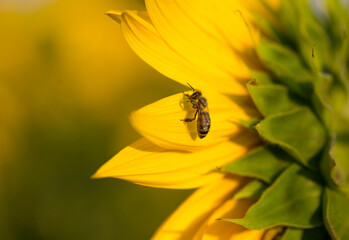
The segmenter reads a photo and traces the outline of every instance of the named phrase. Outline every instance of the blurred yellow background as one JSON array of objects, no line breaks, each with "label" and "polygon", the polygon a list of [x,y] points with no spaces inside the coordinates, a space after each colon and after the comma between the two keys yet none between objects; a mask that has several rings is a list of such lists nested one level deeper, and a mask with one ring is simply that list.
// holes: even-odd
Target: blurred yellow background
[{"label": "blurred yellow background", "polygon": [[119,25],[103,13],[111,9],[145,9],[141,0],[80,0],[76,1],[62,0],[1,0],[0,5],[0,184],[0,239],[8,240],[17,239],[85,239],[148,239],[165,218],[169,215],[190,192],[148,188],[114,179],[91,180],[90,176],[105,162],[125,146],[140,137],[132,128],[128,120],[130,112],[161,98],[181,91],[185,88],[165,78],[141,61],[131,50],[123,38]]}]

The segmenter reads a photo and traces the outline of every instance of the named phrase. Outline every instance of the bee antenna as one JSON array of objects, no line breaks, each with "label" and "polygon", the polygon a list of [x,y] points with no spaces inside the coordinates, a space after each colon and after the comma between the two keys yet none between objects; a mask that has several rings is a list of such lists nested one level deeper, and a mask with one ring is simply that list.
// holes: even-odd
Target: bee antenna
[{"label": "bee antenna", "polygon": [[187,83],[192,90],[195,91],[195,89],[188,83]]}]

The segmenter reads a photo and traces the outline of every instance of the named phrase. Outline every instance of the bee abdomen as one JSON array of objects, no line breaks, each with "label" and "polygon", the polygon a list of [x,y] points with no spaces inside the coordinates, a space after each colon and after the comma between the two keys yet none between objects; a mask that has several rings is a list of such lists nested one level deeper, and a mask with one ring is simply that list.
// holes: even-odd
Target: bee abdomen
[{"label": "bee abdomen", "polygon": [[197,128],[198,134],[200,139],[204,138],[207,134],[209,132],[210,126],[211,125],[209,113],[206,111],[201,111],[198,113]]}]

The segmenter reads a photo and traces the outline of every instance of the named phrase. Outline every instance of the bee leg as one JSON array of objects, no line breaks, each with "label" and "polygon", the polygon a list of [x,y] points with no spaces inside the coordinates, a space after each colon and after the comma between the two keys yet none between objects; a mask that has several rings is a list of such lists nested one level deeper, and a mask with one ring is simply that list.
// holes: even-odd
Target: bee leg
[{"label": "bee leg", "polygon": [[186,92],[182,92],[188,99],[190,96],[191,95],[184,93]]},{"label": "bee leg", "polygon": [[192,101],[188,99],[190,99],[190,95],[185,93],[186,92],[182,92],[187,98],[186,102],[190,102]]},{"label": "bee leg", "polygon": [[191,103],[193,108],[196,109],[198,108],[197,103],[196,104],[195,100],[191,99],[190,100]]},{"label": "bee leg", "polygon": [[195,113],[195,114],[193,118],[189,118],[181,119],[181,121],[187,122],[191,122],[195,120],[197,116],[198,112],[198,109]]}]

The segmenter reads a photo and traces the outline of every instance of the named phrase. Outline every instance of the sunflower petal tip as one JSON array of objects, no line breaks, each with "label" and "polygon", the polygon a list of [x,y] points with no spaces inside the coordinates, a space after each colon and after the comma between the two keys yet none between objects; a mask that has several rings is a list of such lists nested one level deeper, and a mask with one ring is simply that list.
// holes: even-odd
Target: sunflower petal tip
[{"label": "sunflower petal tip", "polygon": [[135,113],[134,112],[130,112],[132,113],[129,113],[128,118],[132,126],[133,126],[134,118]]},{"label": "sunflower petal tip", "polygon": [[103,169],[103,166],[97,170],[90,178],[93,179],[97,179],[109,177],[108,173],[107,175],[107,170],[106,172],[104,167]]},{"label": "sunflower petal tip", "polygon": [[101,178],[100,174],[98,174],[97,172],[91,176],[90,179],[96,179]]},{"label": "sunflower petal tip", "polygon": [[110,10],[106,12],[105,13],[105,14],[112,18],[114,20],[118,22],[119,23],[121,23],[121,18],[123,13],[122,11],[114,10]]},{"label": "sunflower petal tip", "polygon": [[142,117],[139,116],[139,112],[138,111],[134,111],[130,113],[128,117],[131,124],[133,128],[137,130],[138,132],[139,130],[139,121],[142,122]]}]

